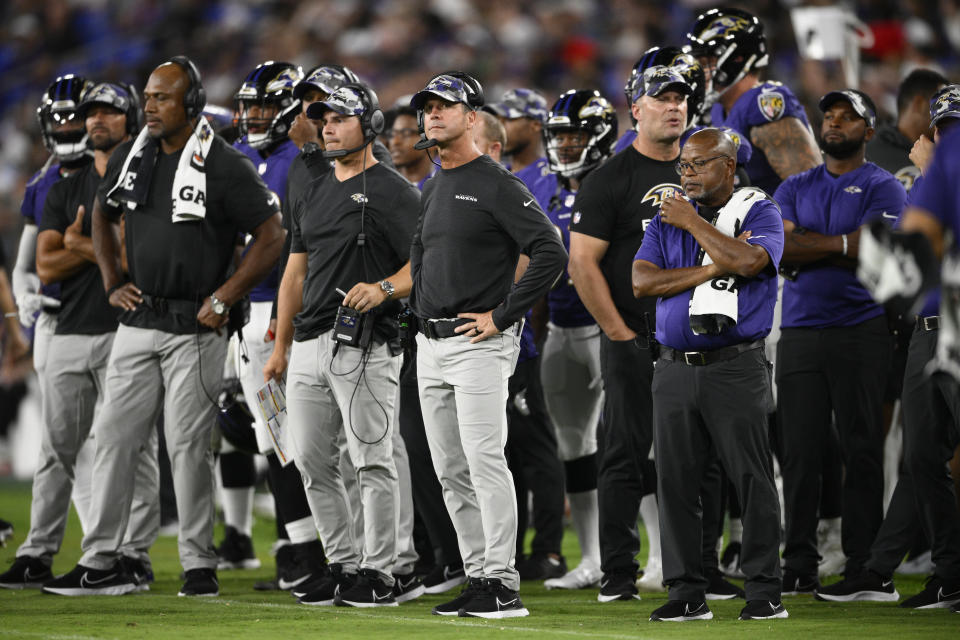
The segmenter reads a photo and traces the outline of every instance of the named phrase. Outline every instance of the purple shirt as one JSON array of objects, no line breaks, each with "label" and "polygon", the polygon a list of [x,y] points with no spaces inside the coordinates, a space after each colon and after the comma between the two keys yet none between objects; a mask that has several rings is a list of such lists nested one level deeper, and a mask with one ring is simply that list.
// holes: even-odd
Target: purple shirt
[{"label": "purple shirt", "polygon": [[[809,129],[809,123],[803,106],[789,88],[777,82],[766,81],[749,90],[738,98],[728,114],[724,114],[723,106],[719,101],[713,105],[711,113],[713,126],[731,128],[741,133],[748,140],[752,129],[787,117],[796,117]],[[746,165],[746,170],[752,184],[771,195],[782,181],[770,165],[763,151],[759,149],[754,149],[751,159]]]},{"label": "purple shirt", "polygon": [[[960,161],[960,130],[953,130],[942,138],[936,147],[933,161],[923,177],[915,182],[910,192],[910,204],[931,214],[956,236],[960,234],[960,178],[957,174],[957,168]],[[921,312],[921,317],[939,314],[940,288],[936,287],[930,294]]]},{"label": "purple shirt", "polygon": [[[62,179],[60,164],[53,164],[42,175],[39,171],[29,180],[25,189],[23,201],[21,205],[21,215],[32,222],[39,229],[41,225],[45,201],[52,185]],[[59,299],[61,290],[59,282],[48,285],[43,284],[40,291],[44,295]],[[33,267],[29,270],[33,271]]]},{"label": "purple shirt", "polygon": [[[530,190],[553,224],[560,230],[565,249],[569,254],[571,213],[575,198],[575,192],[563,187],[556,175],[552,173],[536,183]],[[581,327],[595,324],[595,321],[581,301],[566,268],[563,275],[549,292],[547,298],[551,323],[561,327]]]},{"label": "purple shirt", "polygon": [[[766,337],[772,328],[773,314],[777,296],[777,281],[776,274],[783,251],[783,223],[776,205],[772,200],[764,198],[753,205],[743,220],[742,229],[751,231],[750,244],[763,247],[769,255],[770,263],[754,278],[738,278],[738,322],[718,335],[695,335],[689,325],[689,307],[694,288],[667,298],[658,297],[656,312],[656,338],[662,344],[681,351],[709,351],[736,344],[751,342]],[[653,219],[647,229],[635,259],[647,261],[663,269],[671,269],[696,266],[700,246],[692,234],[662,222],[659,213]]]},{"label": "purple shirt", "polygon": [[[885,218],[892,222],[901,214],[906,200],[906,193],[902,185],[892,174],[872,163],[867,162],[855,170],[835,177],[822,165],[791,177],[784,181],[775,194],[785,220],[820,234],[835,235],[850,233],[877,218]],[[882,307],[876,304],[857,278],[853,269],[817,262],[802,266],[796,280],[785,282],[783,295],[782,328],[818,328],[853,326],[884,314]]]},{"label": "purple shirt", "polygon": [[[291,163],[298,154],[299,150],[294,143],[288,140],[277,146],[269,156],[264,158],[258,150],[249,146],[244,138],[235,142],[233,146],[250,158],[259,175],[264,181],[269,189],[279,196],[286,193],[287,174]],[[275,299],[280,277],[278,263],[264,279],[251,290],[250,296],[251,302],[271,302]]]},{"label": "purple shirt", "polygon": [[[533,195],[537,196],[537,187],[542,181],[552,178],[546,158],[541,157],[523,169],[515,172],[516,176],[521,179]],[[536,347],[531,324],[532,312],[528,311],[525,316],[526,321],[521,336],[520,353],[518,357],[519,363],[538,357],[539,354]]]},{"label": "purple shirt", "polygon": [[635,129],[631,128],[624,132],[617,141],[614,148],[614,154],[618,153],[631,146],[636,138],[637,136]]}]

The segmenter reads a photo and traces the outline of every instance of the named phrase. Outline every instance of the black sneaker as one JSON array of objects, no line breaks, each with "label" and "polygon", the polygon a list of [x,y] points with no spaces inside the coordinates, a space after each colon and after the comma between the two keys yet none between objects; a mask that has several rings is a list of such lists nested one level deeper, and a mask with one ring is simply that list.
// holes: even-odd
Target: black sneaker
[{"label": "black sneaker", "polygon": [[302,604],[314,606],[334,606],[337,595],[348,590],[353,586],[356,576],[343,572],[340,564],[331,564],[329,574],[320,579],[310,591],[299,597],[298,602]]},{"label": "black sneaker", "polygon": [[510,590],[502,584],[501,580],[490,578],[484,580],[482,590],[457,611],[460,617],[478,617],[490,619],[496,619],[524,617],[529,615],[529,611],[524,607],[517,591]]},{"label": "black sneaker", "polygon": [[435,606],[432,610],[433,615],[450,616],[455,616],[459,614],[459,610],[466,605],[475,597],[481,594],[484,589],[484,582],[482,578],[469,578],[466,583],[459,596],[448,602]]},{"label": "black sneaker", "polygon": [[625,574],[605,574],[600,581],[600,590],[597,597],[598,601],[603,603],[621,600],[626,601],[641,599],[639,595],[635,584],[636,580],[636,576]]},{"label": "black sneaker", "polygon": [[154,573],[143,562],[135,558],[125,556],[121,556],[119,562],[121,567],[134,583],[138,592],[150,591],[150,586],[154,581]]},{"label": "black sneaker", "polygon": [[425,593],[425,588],[420,578],[414,573],[404,575],[400,575],[394,574],[395,583],[393,589],[393,593],[395,598],[398,603],[406,602],[417,598]]},{"label": "black sneaker", "polygon": [[286,545],[277,550],[278,585],[280,589],[289,590],[299,585],[321,571],[326,564],[323,548],[319,540],[313,540],[309,542]]},{"label": "black sneaker", "polygon": [[711,620],[713,615],[705,602],[691,602],[679,600],[670,600],[664,605],[654,611],[649,618],[650,621],[684,622],[702,620]]},{"label": "black sneaker", "polygon": [[737,598],[745,598],[745,593],[743,589],[727,581],[718,570],[708,571],[706,576],[709,583],[705,595],[706,600],[725,600]]},{"label": "black sneaker", "polygon": [[567,573],[567,566],[563,556],[554,557],[549,554],[534,554],[519,564],[517,568],[521,580],[542,580],[561,577]]},{"label": "black sneaker", "polygon": [[437,565],[422,580],[425,592],[428,594],[437,594],[445,592],[468,581],[462,565],[457,566],[445,565],[443,566]]},{"label": "black sneaker", "polygon": [[185,571],[185,581],[177,596],[213,597],[219,595],[219,584],[215,570],[211,568],[199,568]]},{"label": "black sneaker", "polygon": [[783,571],[782,584],[782,595],[797,595],[801,594],[814,593],[820,586],[816,574],[810,575],[804,575],[786,567]]},{"label": "black sneaker", "polygon": [[855,575],[846,577],[832,585],[818,587],[815,591],[815,599],[821,601],[844,602],[862,601],[885,602],[896,602],[900,596],[896,590],[892,579],[886,579],[870,570],[865,570]]},{"label": "black sneaker", "polygon": [[372,569],[361,569],[356,580],[352,586],[340,592],[335,596],[334,604],[338,606],[349,606],[361,608],[366,608],[388,606],[398,606],[393,591],[393,587],[386,584],[377,571]]},{"label": "black sneaker", "polygon": [[123,570],[118,562],[113,568],[106,570],[99,570],[78,565],[68,573],[45,583],[41,590],[45,593],[70,596],[95,595],[121,595],[130,593],[136,590],[136,586],[133,581]]},{"label": "black sneaker", "polygon": [[13,589],[39,589],[48,581],[54,578],[49,567],[38,558],[30,556],[21,556],[16,558],[11,568],[0,576],[0,588]]},{"label": "black sneaker", "polygon": [[260,568],[262,562],[255,556],[251,537],[241,533],[234,527],[227,525],[225,529],[225,535],[221,544],[216,548],[219,570],[254,569]]},{"label": "black sneaker", "polygon": [[739,620],[758,620],[779,619],[788,618],[789,614],[781,602],[773,602],[766,600],[750,600],[740,613]]},{"label": "black sneaker", "polygon": [[720,569],[725,576],[729,578],[741,579],[745,578],[740,566],[740,557],[742,550],[742,543],[738,541],[732,541],[727,545],[722,554],[719,561],[719,565]]},{"label": "black sneaker", "polygon": [[954,613],[960,613],[960,601],[952,606],[951,611]]},{"label": "black sneaker", "polygon": [[917,609],[948,608],[960,602],[960,584],[946,584],[938,577],[934,575],[927,579],[924,589],[919,593],[900,603],[900,607]]},{"label": "black sneaker", "polygon": [[324,566],[319,570],[311,575],[306,579],[293,588],[289,590],[294,597],[299,598],[319,588],[324,580],[328,578],[333,570],[342,571],[340,563],[335,565]]},{"label": "black sneaker", "polygon": [[6,540],[12,537],[14,532],[14,528],[12,524],[6,520],[0,519],[0,546],[6,547]]}]

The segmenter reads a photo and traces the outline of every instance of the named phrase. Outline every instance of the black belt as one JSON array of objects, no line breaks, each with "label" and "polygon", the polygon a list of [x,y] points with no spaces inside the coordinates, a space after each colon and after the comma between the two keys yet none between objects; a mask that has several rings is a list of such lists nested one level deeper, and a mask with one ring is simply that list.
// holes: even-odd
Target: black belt
[{"label": "black belt", "polygon": [[916,319],[916,328],[920,331],[927,331],[938,330],[940,323],[940,316],[934,316],[922,317],[918,316]]},{"label": "black belt", "polygon": [[764,347],[764,340],[758,340],[747,343],[742,343],[709,351],[679,351],[664,345],[660,346],[660,358],[670,361],[682,362],[692,366],[701,366],[733,359],[744,352]]},{"label": "black belt", "polygon": [[455,328],[473,321],[469,318],[445,319],[418,319],[418,327],[420,332],[430,339],[443,339],[456,336]]},{"label": "black belt", "polygon": [[147,294],[141,294],[142,301],[142,305],[147,307],[159,314],[166,314],[171,313],[179,315],[195,316],[198,312],[200,307],[197,302],[190,300],[174,299],[164,298]]}]

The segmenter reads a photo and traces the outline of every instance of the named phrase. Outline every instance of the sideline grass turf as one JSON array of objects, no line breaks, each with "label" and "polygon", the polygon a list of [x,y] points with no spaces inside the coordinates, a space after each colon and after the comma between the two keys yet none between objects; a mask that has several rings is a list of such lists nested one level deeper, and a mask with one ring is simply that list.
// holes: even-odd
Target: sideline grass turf
[{"label": "sideline grass turf", "polygon": [[[252,583],[272,577],[274,564],[269,552],[274,523],[258,518],[254,531],[254,545],[265,566],[257,571],[220,571],[221,596],[217,598],[181,598],[176,595],[181,584],[175,539],[160,538],[151,553],[157,580],[148,593],[117,597],[65,597],[45,595],[38,592],[0,590],[0,638],[49,638],[53,640],[85,640],[93,638],[172,638],[178,640],[221,638],[387,638],[541,638],[585,639],[600,638],[708,638],[712,640],[739,638],[831,639],[836,638],[960,638],[960,616],[943,609],[924,611],[905,610],[890,604],[866,603],[839,604],[815,602],[810,595],[784,598],[790,619],[765,622],[744,622],[736,620],[743,601],[710,602],[713,621],[678,624],[647,622],[650,612],[665,602],[666,594],[643,594],[641,601],[600,604],[596,600],[596,591],[547,592],[539,582],[524,582],[521,587],[521,596],[532,616],[510,620],[449,619],[430,615],[430,608],[454,595],[425,596],[395,608],[357,610],[338,607],[309,607],[297,604],[287,592],[253,592]],[[15,536],[0,553],[0,571],[6,571],[28,527],[30,495],[29,484],[0,481],[0,516],[15,523]],[[80,529],[72,512],[65,540],[53,566],[56,575],[70,570],[79,558]],[[895,584],[903,597],[922,589],[922,579],[897,575]],[[569,531],[563,544],[573,567],[576,562],[576,541]],[[217,540],[223,534],[218,525]]]}]

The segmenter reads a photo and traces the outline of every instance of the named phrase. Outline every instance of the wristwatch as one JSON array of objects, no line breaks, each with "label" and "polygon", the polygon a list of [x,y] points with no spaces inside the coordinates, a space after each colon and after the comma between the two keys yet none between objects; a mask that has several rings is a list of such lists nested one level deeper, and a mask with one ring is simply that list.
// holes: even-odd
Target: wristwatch
[{"label": "wristwatch", "polygon": [[394,285],[388,280],[384,279],[379,282],[379,285],[382,291],[386,292],[388,300],[394,295],[395,289]]},{"label": "wristwatch", "polygon": [[230,307],[225,303],[217,298],[214,294],[211,294],[210,297],[212,309],[214,313],[221,316],[225,315],[229,311]]}]

